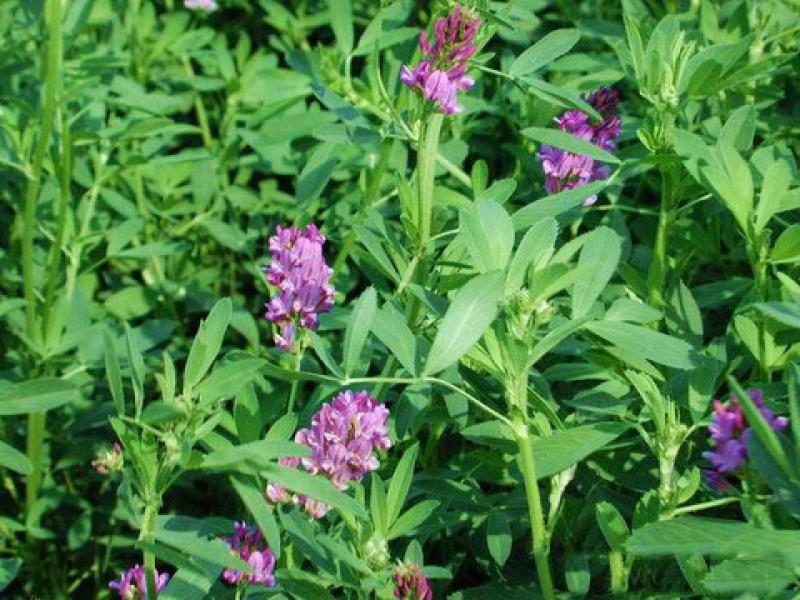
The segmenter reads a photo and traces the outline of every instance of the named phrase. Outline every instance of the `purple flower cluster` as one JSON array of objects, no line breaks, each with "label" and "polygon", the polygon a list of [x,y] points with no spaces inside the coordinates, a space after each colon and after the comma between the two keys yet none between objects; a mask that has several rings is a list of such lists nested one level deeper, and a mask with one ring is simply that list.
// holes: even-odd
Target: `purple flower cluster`
[{"label": "purple flower cluster", "polygon": [[184,0],[184,6],[189,9],[196,10],[204,11],[209,13],[217,10],[218,6],[215,0]]},{"label": "purple flower cluster", "polygon": [[[145,570],[143,566],[137,564],[123,573],[119,579],[109,583],[109,588],[117,591],[121,600],[148,600]],[[156,586],[156,592],[161,592],[166,586],[169,580],[170,575],[166,573],[159,574],[156,570],[155,574]]]},{"label": "purple flower cluster", "polygon": [[256,528],[250,528],[245,522],[235,522],[234,527],[234,532],[232,536],[226,536],[222,538],[230,545],[232,554],[239,557],[251,567],[254,572],[250,574],[234,569],[225,569],[222,574],[223,580],[228,584],[237,585],[243,582],[250,584],[259,584],[269,587],[275,586],[274,570],[275,566],[275,556],[272,550],[265,546],[261,531]]},{"label": "purple flower cluster", "polygon": [[269,239],[270,263],[266,270],[266,280],[279,289],[279,294],[271,299],[267,305],[266,318],[278,326],[280,332],[275,337],[276,346],[291,351],[297,327],[314,330],[319,326],[318,315],[328,311],[333,305],[334,289],[330,283],[332,270],[325,261],[322,251],[325,239],[313,223],[303,230],[293,227],[277,227],[276,234]]},{"label": "purple flower cluster", "polygon": [[394,596],[401,600],[433,600],[433,596],[429,581],[418,564],[414,563],[406,563],[398,566],[395,570],[393,576],[393,580],[395,585]]},{"label": "purple flower cluster", "polygon": [[432,44],[424,31],[420,32],[420,47],[425,58],[415,67],[402,66],[400,78],[402,83],[420,93],[425,100],[435,102],[444,114],[460,113],[462,109],[457,100],[458,92],[470,89],[474,84],[474,79],[466,74],[468,59],[476,53],[477,47],[473,42],[481,22],[479,18],[474,18],[463,11],[460,5],[456,4],[448,16],[437,20],[434,27],[435,39]]},{"label": "purple flower cluster", "polygon": [[[747,426],[744,414],[735,396],[731,395],[729,403],[726,405],[718,400],[714,400],[714,413],[709,430],[713,443],[713,450],[704,452],[703,456],[713,465],[713,469],[705,472],[706,479],[711,486],[719,491],[726,489],[729,485],[724,475],[739,470],[747,457],[747,442],[752,430]],[[788,420],[784,417],[777,417],[765,404],[762,391],[755,388],[748,393],[764,418],[774,431],[781,431],[787,426]]]},{"label": "purple flower cluster", "polygon": [[[587,101],[604,118],[597,124],[591,122],[588,114],[578,110],[570,110],[555,120],[560,129],[608,151],[615,150],[616,140],[620,133],[620,118],[614,113],[619,101],[618,93],[614,89],[602,88],[590,94]],[[609,175],[608,167],[585,155],[575,154],[543,144],[540,149],[539,155],[545,175],[545,187],[549,194],[576,188],[593,181],[606,179]],[[598,196],[592,196],[584,201],[584,206],[590,206],[596,202]]]},{"label": "purple flower cluster", "polygon": [[[387,432],[388,409],[364,391],[355,392],[347,390],[340,393],[331,402],[324,404],[313,417],[310,427],[299,431],[295,434],[295,441],[311,449],[311,457],[287,457],[280,459],[283,465],[295,468],[301,466],[310,474],[324,474],[340,490],[346,489],[351,481],[361,480],[365,474],[378,468],[380,463],[374,453],[376,449],[388,449],[391,445]],[[326,514],[330,507],[326,504],[302,495],[291,496],[281,485],[271,484],[267,488],[267,498],[273,502],[291,502],[302,507],[314,518],[320,518]]]}]

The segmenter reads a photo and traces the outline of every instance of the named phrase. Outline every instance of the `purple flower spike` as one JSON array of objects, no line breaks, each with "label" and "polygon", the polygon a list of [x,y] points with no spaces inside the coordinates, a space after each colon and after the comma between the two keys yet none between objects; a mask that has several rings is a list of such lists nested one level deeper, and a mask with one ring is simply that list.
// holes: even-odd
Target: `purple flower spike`
[{"label": "purple flower spike", "polygon": [[[110,582],[108,587],[117,591],[121,600],[148,600],[145,570],[143,566],[137,564],[121,574],[120,579]],[[160,574],[155,570],[156,591],[160,593],[166,586],[169,580],[170,575],[167,573]]]},{"label": "purple flower spike", "polygon": [[278,347],[287,351],[292,350],[298,328],[315,330],[319,327],[318,315],[332,308],[335,290],[329,282],[333,271],[326,263],[322,251],[325,239],[313,223],[304,229],[277,226],[275,235],[269,239],[270,263],[266,270],[266,280],[279,290],[267,305],[266,318],[278,326],[279,332],[275,337],[275,342]]},{"label": "purple flower spike", "polygon": [[392,577],[395,585],[394,596],[400,600],[433,600],[433,596],[429,581],[422,571],[419,565],[415,563],[406,563],[397,566]]},{"label": "purple flower spike", "polygon": [[203,11],[208,13],[216,11],[219,8],[215,0],[184,0],[184,6],[189,9]]},{"label": "purple flower spike", "polygon": [[474,79],[466,75],[467,62],[478,50],[473,41],[481,22],[479,18],[473,18],[465,13],[457,3],[448,17],[437,19],[434,28],[434,41],[430,40],[423,30],[420,34],[420,47],[425,58],[415,67],[402,66],[400,77],[403,84],[417,91],[424,99],[435,103],[441,112],[448,114],[460,113],[463,109],[458,103],[457,92],[469,90],[474,84]]},{"label": "purple flower spike", "polygon": [[[332,402],[324,404],[312,419],[310,427],[296,432],[295,441],[311,449],[311,457],[286,457],[281,459],[281,464],[294,468],[302,467],[306,471],[313,474],[324,474],[339,490],[345,490],[351,481],[361,480],[365,474],[378,468],[380,464],[374,453],[377,449],[386,450],[392,445],[387,435],[388,409],[364,391],[356,392],[346,390],[337,395]],[[304,508],[306,512],[314,518],[321,518],[329,511],[328,505],[303,495],[291,495],[278,484],[270,484],[265,494],[271,502],[293,503]]]},{"label": "purple flower spike", "polygon": [[[592,123],[587,113],[577,110],[570,110],[555,120],[561,130],[569,133],[585,141],[590,142],[607,151],[613,151],[616,147],[616,140],[620,134],[620,118],[613,113],[619,102],[618,92],[609,88],[602,88],[589,95],[587,102],[604,117],[599,123]],[[591,182],[608,178],[610,171],[608,167],[585,155],[579,155],[546,145],[541,145],[539,155],[545,175],[545,187],[548,193],[555,193],[581,187]],[[598,196],[592,196],[583,201],[584,206],[592,206],[596,201]]]},{"label": "purple flower spike", "polygon": [[275,565],[275,556],[272,550],[265,546],[262,534],[259,529],[249,527],[243,522],[235,522],[234,527],[234,532],[232,536],[226,536],[222,538],[229,544],[234,555],[238,556],[252,568],[253,572],[249,574],[235,569],[225,569],[222,574],[223,580],[228,584],[237,585],[243,582],[250,584],[258,584],[270,587],[275,585],[274,569]]},{"label": "purple flower spike", "polygon": [[[713,444],[713,450],[704,452],[703,456],[714,466],[712,470],[705,471],[705,479],[713,489],[723,492],[732,487],[726,478],[726,474],[733,474],[741,468],[748,456],[747,442],[752,430],[747,425],[744,414],[735,396],[731,394],[730,399],[727,405],[718,400],[714,400],[714,413],[709,429]],[[788,425],[788,419],[776,416],[765,404],[762,391],[755,389],[747,392],[764,418],[774,431],[781,431]]]}]

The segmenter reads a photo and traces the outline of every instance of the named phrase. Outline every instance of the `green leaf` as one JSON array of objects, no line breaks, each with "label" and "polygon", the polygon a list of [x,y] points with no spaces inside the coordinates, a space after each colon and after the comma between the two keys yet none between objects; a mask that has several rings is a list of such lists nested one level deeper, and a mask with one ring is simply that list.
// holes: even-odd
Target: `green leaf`
[{"label": "green leaf", "polygon": [[791,466],[778,436],[767,422],[751,397],[733,376],[728,376],[728,382],[731,390],[735,395],[745,415],[747,423],[758,438],[764,448],[787,477],[791,478],[795,477],[795,473]]},{"label": "green leaf", "polygon": [[554,217],[546,217],[535,224],[524,235],[510,263],[506,283],[506,296],[520,289],[524,283],[527,272],[531,268],[536,269],[543,268],[552,256],[558,231],[558,225]]},{"label": "green leaf", "polygon": [[349,377],[358,364],[360,356],[364,346],[377,309],[377,295],[374,287],[369,287],[362,294],[356,302],[350,316],[345,333],[343,354],[345,375]]},{"label": "green leaf", "polygon": [[779,558],[737,558],[724,561],[714,567],[703,580],[704,587],[711,593],[727,595],[744,592],[764,594],[770,594],[779,592],[783,590],[796,579],[792,568],[788,566]]},{"label": "green leaf", "polygon": [[114,344],[110,336],[108,329],[103,329],[104,350],[104,354],[106,374],[115,408],[120,416],[125,414],[125,400],[119,361]]},{"label": "green leaf", "polygon": [[608,502],[600,502],[595,507],[595,512],[598,524],[603,535],[611,550],[621,552],[625,542],[629,536],[630,532],[626,523],[622,516],[614,505]]},{"label": "green leaf", "polygon": [[540,143],[545,144],[568,151],[574,154],[585,155],[601,162],[616,164],[622,163],[618,158],[609,152],[592,143],[579,138],[567,132],[558,129],[535,127],[530,127],[520,131],[523,135]]},{"label": "green leaf", "polygon": [[375,473],[371,474],[370,496],[370,502],[369,506],[374,528],[379,534],[385,537],[389,530],[388,516],[387,493],[383,482],[379,475]]},{"label": "green leaf", "polygon": [[5,559],[0,559],[0,593],[4,590],[12,583],[16,576],[23,561],[18,558],[9,558]]},{"label": "green leaf", "polygon": [[433,512],[441,503],[437,500],[424,500],[399,516],[390,528],[387,537],[388,541],[411,534],[415,530],[426,521]]},{"label": "green leaf", "polygon": [[610,443],[630,427],[627,423],[605,422],[587,424],[568,429],[555,431],[549,436],[535,439],[533,443],[533,452],[536,468],[537,478],[542,479],[556,474],[576,464],[582,460]]},{"label": "green leaf", "polygon": [[41,378],[14,384],[0,389],[0,416],[16,415],[43,412],[54,409],[77,400],[79,396],[78,388],[72,383],[63,379],[49,378]]},{"label": "green leaf", "polygon": [[23,475],[27,475],[31,472],[33,467],[26,455],[0,440],[0,467],[5,467]]},{"label": "green leaf", "polygon": [[760,233],[776,213],[781,212],[784,200],[787,197],[792,180],[791,168],[785,160],[778,160],[771,164],[764,175],[762,186],[756,211],[756,220],[755,224],[756,232]]},{"label": "green leaf", "polygon": [[311,154],[297,180],[295,197],[299,205],[307,206],[317,200],[328,183],[341,155],[341,145],[337,142],[324,142]]},{"label": "green leaf", "polygon": [[585,324],[586,329],[618,347],[628,353],[661,364],[678,369],[690,370],[695,367],[696,353],[691,345],[684,341],[647,328],[623,322],[609,321],[598,321]]},{"label": "green leaf", "polygon": [[217,368],[197,386],[195,391],[200,398],[202,406],[208,406],[221,399],[235,396],[245,386],[249,384],[259,377],[266,363],[262,358],[247,357],[229,361]]},{"label": "green leaf", "polygon": [[616,270],[621,256],[622,240],[613,230],[605,226],[601,226],[592,232],[582,247],[576,269],[576,279],[572,293],[572,319],[577,319],[586,315],[607,285]]},{"label": "green leaf", "polygon": [[264,492],[252,478],[233,474],[230,478],[232,486],[264,535],[270,548],[275,552],[277,558],[280,558],[281,540],[280,531],[271,506],[264,500]]},{"label": "green leaf", "polygon": [[281,584],[282,588],[286,590],[291,596],[297,600],[335,600],[331,594],[324,586],[319,583],[319,578],[313,578],[312,575],[301,570],[292,568],[293,569],[279,569],[276,573],[276,578]]},{"label": "green leaf", "polygon": [[524,229],[534,225],[541,220],[550,217],[556,217],[581,205],[584,200],[599,193],[611,183],[613,176],[608,179],[592,182],[583,186],[546,196],[531,203],[515,212],[511,217],[516,230]]},{"label": "green leaf", "polygon": [[231,470],[244,467],[263,468],[269,467],[279,458],[295,456],[299,457],[311,455],[307,446],[288,441],[274,440],[261,440],[235,446],[231,445],[217,449],[205,455],[197,468],[216,470]]},{"label": "green leaf", "polygon": [[331,24],[337,43],[340,49],[344,54],[348,54],[352,51],[354,42],[353,29],[353,19],[352,8],[350,0],[328,0],[328,5],[330,14]]},{"label": "green leaf", "polygon": [[492,271],[505,269],[511,254],[514,242],[514,228],[511,218],[501,205],[493,201],[483,200],[477,202],[468,209],[461,211],[460,216],[461,232],[472,259],[480,272],[484,273]]},{"label": "green leaf", "polygon": [[363,506],[334,487],[328,479],[318,475],[314,475],[282,465],[270,464],[263,467],[263,474],[270,482],[278,484],[292,491],[331,505],[346,514],[353,515],[361,519],[366,519],[367,515]]},{"label": "green leaf", "polygon": [[232,314],[232,304],[230,298],[224,298],[216,303],[205,320],[201,322],[200,326],[191,346],[184,371],[183,393],[186,398],[191,397],[191,389],[200,382],[214,362],[219,351]]},{"label": "green leaf", "polygon": [[234,419],[236,426],[236,431],[239,443],[247,443],[259,440],[262,425],[260,403],[251,382],[240,389],[235,396],[234,411]]},{"label": "green leaf", "polygon": [[229,568],[251,572],[250,566],[238,557],[231,554],[229,545],[221,539],[210,539],[206,533],[201,521],[192,518],[175,516],[160,519],[160,526],[156,528],[155,533],[156,540],[183,552],[194,558],[207,562],[222,568]]},{"label": "green leaf", "polygon": [[793,328],[800,329],[800,305],[786,302],[772,302],[770,303],[757,303],[753,305],[757,310],[766,316],[771,318],[783,324]]},{"label": "green leaf", "polygon": [[497,315],[499,302],[503,291],[503,272],[496,271],[477,276],[464,285],[456,294],[441,323],[435,337],[423,372],[425,376],[434,374],[445,369],[454,363],[478,341]]},{"label": "green leaf", "polygon": [[547,34],[515,59],[509,68],[508,74],[513,77],[517,77],[529,74],[547,65],[568,52],[580,40],[580,33],[575,29],[557,29]]},{"label": "green leaf", "polygon": [[415,376],[418,370],[417,339],[406,323],[405,316],[388,301],[378,312],[377,317],[372,322],[372,332],[391,352],[397,359],[406,371]]},{"label": "green leaf", "polygon": [[486,523],[486,537],[489,553],[499,567],[503,567],[507,561],[511,553],[512,541],[511,531],[506,516],[497,508],[490,513]]},{"label": "green leaf", "polygon": [[416,443],[405,451],[396,468],[390,482],[386,502],[387,510],[386,521],[389,527],[393,525],[401,511],[407,497],[412,482],[419,445],[420,444]]},{"label": "green leaf", "polygon": [[770,253],[769,261],[776,264],[800,262],[800,223],[794,223],[782,232],[776,241]]},{"label": "green leaf", "polygon": [[626,543],[627,552],[641,556],[685,555],[700,554],[720,557],[742,555],[757,557],[771,554],[784,556],[793,563],[800,562],[800,531],[790,530],[774,530],[758,528],[744,522],[692,517],[679,517],[671,520],[650,523],[634,531]]},{"label": "green leaf", "polygon": [[338,385],[340,381],[338,378],[320,374],[303,371],[296,371],[292,369],[288,369],[272,364],[266,360],[262,368],[265,374],[276,378],[283,381],[311,381],[319,383],[330,383]]}]

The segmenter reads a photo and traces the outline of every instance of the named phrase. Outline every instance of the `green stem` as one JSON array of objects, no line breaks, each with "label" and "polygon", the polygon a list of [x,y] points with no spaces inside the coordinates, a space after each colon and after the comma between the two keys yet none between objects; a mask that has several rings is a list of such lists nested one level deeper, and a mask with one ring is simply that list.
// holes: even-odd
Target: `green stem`
[{"label": "green stem", "polygon": [[[61,0],[48,0],[45,13],[48,41],[43,56],[45,67],[43,106],[40,116],[39,135],[25,197],[22,251],[23,289],[26,305],[26,333],[31,340],[36,341],[41,333],[37,328],[33,249],[36,224],[36,208],[44,161],[51,136],[57,100],[57,92],[62,52],[61,7]],[[30,517],[37,499],[42,477],[42,465],[43,443],[45,435],[45,418],[43,413],[29,414],[28,421],[27,455],[32,465],[32,469],[27,479],[26,494],[26,515]]]},{"label": "green stem", "polygon": [[509,403],[513,412],[513,427],[519,451],[518,460],[524,483],[531,527],[533,553],[542,595],[545,600],[554,600],[556,596],[549,565],[549,537],[547,533],[535,465],[533,447],[525,417],[527,413],[527,386],[526,375],[518,375],[508,388]]},{"label": "green stem", "polygon": [[[140,531],[139,540],[152,545],[156,539],[154,535],[159,507],[159,502],[149,501],[145,509],[142,522],[142,527]],[[153,599],[157,599],[157,590],[155,572],[155,556],[149,548],[143,551],[143,558],[148,598]]]},{"label": "green stem", "polygon": [[[291,414],[293,412],[299,392],[300,380],[294,380],[291,385],[290,394],[287,409],[287,414]],[[295,358],[293,366],[295,372],[300,372],[303,354],[302,344],[297,344],[294,354],[294,358]]]},{"label": "green stem", "polygon": [[46,433],[45,413],[33,413],[29,415],[27,423],[27,434],[26,451],[27,457],[33,467],[27,478],[26,489],[26,513],[29,519],[33,513],[34,506],[38,497],[38,492],[43,476],[43,466],[42,464],[44,440]]},{"label": "green stem", "polygon": [[47,271],[50,274],[47,281],[42,314],[43,322],[42,326],[43,336],[47,338],[50,322],[51,311],[55,294],[56,274],[60,269],[60,260],[65,239],[68,207],[70,202],[71,163],[72,147],[68,119],[62,118],[62,149],[60,158],[61,166],[60,201],[55,237],[50,248]]},{"label": "green stem", "polygon": [[670,227],[674,218],[674,205],[671,177],[671,173],[665,169],[661,170],[661,199],[658,224],[653,254],[648,275],[648,299],[651,305],[658,309],[664,306],[665,283],[666,279],[667,246]]},{"label": "green stem", "polygon": [[399,377],[359,377],[355,378],[348,378],[339,380],[339,384],[343,387],[360,384],[373,384],[377,383],[384,384],[410,385],[426,383],[441,386],[461,395],[471,403],[489,415],[505,424],[513,429],[513,423],[508,418],[470,394],[466,391],[451,383],[435,377],[409,377],[405,378]]},{"label": "green stem", "polygon": [[729,504],[739,502],[740,498],[732,496],[701,503],[679,507],[672,511],[671,516],[675,516],[685,514],[706,510]]},{"label": "green stem", "polygon": [[417,168],[419,201],[418,208],[418,225],[420,248],[424,249],[431,235],[431,229],[433,206],[433,196],[437,153],[440,133],[444,115],[437,112],[430,116],[422,134],[419,147]]},{"label": "green stem", "polygon": [[[363,220],[365,209],[372,207],[380,198],[381,183],[389,162],[393,145],[393,139],[384,140],[378,160],[372,171],[366,191],[365,190],[364,202],[358,207],[355,218],[355,223],[358,224]],[[343,242],[341,249],[335,260],[333,267],[334,274],[338,274],[344,266],[354,246],[357,239],[357,235],[355,227],[351,227]]]},{"label": "green stem", "polygon": [[[200,92],[198,90],[194,102],[196,115],[199,123],[204,144],[207,148],[211,149],[213,145],[213,137],[210,128],[208,119]],[[182,60],[187,77],[194,78],[195,74],[190,60],[187,56],[183,56]]]},{"label": "green stem", "polygon": [[610,590],[612,594],[618,595],[627,592],[628,584],[628,578],[623,556],[620,551],[611,551],[608,555],[611,580],[610,585]]}]

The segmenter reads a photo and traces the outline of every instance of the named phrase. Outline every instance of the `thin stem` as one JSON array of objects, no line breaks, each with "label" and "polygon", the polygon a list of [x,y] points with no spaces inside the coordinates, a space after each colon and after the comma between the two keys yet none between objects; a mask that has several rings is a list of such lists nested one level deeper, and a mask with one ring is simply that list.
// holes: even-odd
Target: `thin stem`
[{"label": "thin stem", "polygon": [[39,133],[32,166],[31,173],[26,190],[24,213],[24,231],[22,243],[22,261],[24,296],[26,303],[26,333],[33,340],[37,339],[36,322],[36,302],[34,284],[34,264],[33,257],[34,235],[36,228],[36,209],[43,165],[51,135],[56,106],[57,92],[62,50],[61,31],[61,7],[60,0],[48,0],[45,17],[48,34],[48,42],[42,57],[45,63],[45,78],[43,84],[43,104],[40,116]]},{"label": "thin stem", "polygon": [[524,483],[531,527],[533,553],[542,595],[545,600],[554,600],[556,596],[549,565],[549,538],[546,527],[536,472],[533,447],[525,417],[527,413],[527,374],[516,376],[507,389],[508,399],[514,415],[512,418],[514,431],[519,451],[518,460]]},{"label": "thin stem", "polygon": [[549,565],[549,542],[546,531],[541,500],[536,472],[532,445],[524,419],[520,419],[515,425],[519,452],[518,459],[524,482],[530,522],[531,522],[532,544],[535,564],[543,597],[547,600],[555,600],[555,592]]},{"label": "thin stem", "polygon": [[461,395],[478,408],[494,418],[502,422],[513,429],[514,425],[508,418],[459,387],[447,381],[434,377],[421,377],[423,378],[411,377],[404,378],[398,377],[359,377],[342,379],[339,382],[342,387],[359,384],[372,384],[376,383],[385,384],[408,385],[425,383],[437,385],[444,387]]},{"label": "thin stem", "polygon": [[456,179],[468,188],[472,188],[472,182],[470,177],[461,169],[450,161],[440,153],[436,153],[436,161]]},{"label": "thin stem", "polygon": [[437,153],[440,133],[444,115],[439,112],[432,114],[425,125],[418,152],[418,159],[417,168],[419,201],[418,208],[418,227],[420,248],[425,248],[431,233],[431,229],[433,206],[433,196]]},{"label": "thin stem", "polygon": [[62,251],[66,234],[67,211],[70,202],[71,160],[72,147],[68,119],[62,118],[62,138],[61,165],[60,202],[55,237],[50,248],[47,271],[50,275],[47,282],[44,300],[42,332],[45,339],[48,334],[51,312],[55,294],[56,274],[59,270]]},{"label": "thin stem", "polygon": [[725,505],[735,503],[740,501],[740,498],[732,496],[696,504],[680,507],[672,511],[672,516],[676,516],[682,514],[687,514],[714,508]]},{"label": "thin stem", "polygon": [[648,297],[650,304],[656,308],[661,308],[664,304],[664,299],[666,275],[667,247],[670,227],[674,218],[673,197],[671,174],[666,168],[661,170],[661,199],[656,237],[652,258],[648,274]]},{"label": "thin stem", "polygon": [[[293,412],[299,392],[300,381],[299,379],[292,382],[291,386],[289,399],[287,407],[287,414],[291,414]],[[301,370],[301,366],[303,355],[303,344],[298,344],[294,354],[294,362],[293,366],[294,372],[298,372]]]},{"label": "thin stem", "polygon": [[[391,156],[391,150],[393,146],[393,140],[384,140],[377,163],[372,171],[367,188],[365,192],[365,200],[358,208],[355,217],[355,224],[359,224],[364,218],[365,210],[375,205],[380,198],[381,183]],[[335,260],[333,267],[334,274],[338,274],[344,266],[354,246],[357,239],[356,227],[351,227],[343,242],[341,249]]]},{"label": "thin stem", "polygon": [[[49,144],[56,107],[58,82],[62,53],[61,0],[48,0],[45,13],[48,41],[43,57],[45,64],[45,74],[43,100],[43,106],[40,116],[39,135],[33,161],[32,170],[26,191],[24,211],[24,231],[22,245],[23,290],[25,299],[26,333],[30,339],[36,341],[40,333],[37,326],[33,252],[37,202],[44,161]],[[43,413],[32,413],[28,418],[27,456],[33,467],[27,479],[26,494],[26,514],[30,517],[37,499],[42,477],[42,465],[43,443],[46,431],[45,426],[45,417]]]},{"label": "thin stem", "polygon": [[628,576],[624,561],[623,554],[619,551],[611,551],[608,556],[611,580],[610,585],[610,590],[612,594],[622,594],[627,592],[628,584]]},{"label": "thin stem", "polygon": [[[147,543],[151,545],[155,540],[154,534],[158,512],[158,502],[148,501],[143,516],[142,527],[140,531],[139,540]],[[150,549],[143,549],[143,558],[148,598],[157,599],[157,590],[155,572],[155,556]]]},{"label": "thin stem", "polygon": [[[209,123],[201,95],[197,90],[194,103],[196,115],[200,126],[204,144],[207,148],[211,149],[213,145],[213,137],[211,134]],[[191,79],[195,76],[190,60],[187,56],[183,56],[182,60],[185,72]]]}]

